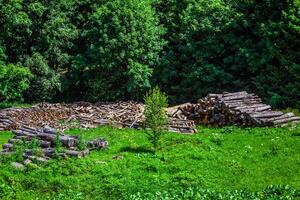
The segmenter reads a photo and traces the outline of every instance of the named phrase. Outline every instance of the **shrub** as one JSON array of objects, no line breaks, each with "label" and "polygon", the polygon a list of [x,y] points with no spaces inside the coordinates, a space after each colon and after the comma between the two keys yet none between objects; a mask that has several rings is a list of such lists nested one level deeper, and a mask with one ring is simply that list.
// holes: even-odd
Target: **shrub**
[{"label": "shrub", "polygon": [[23,92],[29,88],[29,80],[32,76],[28,68],[23,67],[16,65],[10,64],[6,65],[2,62],[0,60],[0,101],[22,101],[23,99]]},{"label": "shrub", "polygon": [[158,87],[157,87],[153,89],[147,94],[146,95],[144,99],[145,103],[145,127],[148,128],[147,133],[148,138],[149,140],[152,144],[155,150],[157,148],[159,141],[159,140],[161,136],[165,130],[167,122],[167,116],[165,110],[165,109],[168,105],[167,100],[167,96],[163,93],[162,93]]},{"label": "shrub", "polygon": [[85,139],[84,141],[82,137],[79,137],[78,141],[77,142],[77,146],[80,151],[81,149],[81,151],[86,149],[87,147],[87,142],[86,144]]}]

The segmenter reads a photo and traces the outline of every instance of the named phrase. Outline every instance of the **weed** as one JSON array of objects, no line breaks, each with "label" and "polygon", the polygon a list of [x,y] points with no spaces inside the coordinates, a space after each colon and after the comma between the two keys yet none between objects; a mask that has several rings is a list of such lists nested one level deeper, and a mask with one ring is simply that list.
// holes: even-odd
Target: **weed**
[{"label": "weed", "polygon": [[211,143],[212,142],[215,143],[215,144],[220,146],[221,145],[223,140],[224,140],[222,135],[215,133],[211,135],[213,136],[210,138]]},{"label": "weed", "polygon": [[83,137],[79,137],[79,139],[77,141],[77,148],[80,150],[85,150],[87,147],[87,143],[81,138]]}]

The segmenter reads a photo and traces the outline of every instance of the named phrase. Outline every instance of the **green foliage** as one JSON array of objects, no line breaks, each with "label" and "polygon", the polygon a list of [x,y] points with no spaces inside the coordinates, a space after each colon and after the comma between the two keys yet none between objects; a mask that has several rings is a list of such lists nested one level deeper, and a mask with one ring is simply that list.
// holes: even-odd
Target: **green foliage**
[{"label": "green foliage", "polygon": [[300,44],[298,27],[299,23],[299,3],[292,1],[226,1],[222,0],[212,1],[184,1],[168,0],[158,4],[157,8],[162,17],[161,21],[167,28],[167,37],[168,45],[165,50],[161,64],[156,70],[155,77],[160,86],[170,95],[170,102],[194,100],[211,92],[246,90],[255,92],[262,96],[272,105],[276,107],[285,107],[291,105],[299,107],[299,76],[299,57],[297,48]]},{"label": "green foliage", "polygon": [[251,192],[247,190],[240,190],[223,192],[219,192],[212,190],[206,190],[199,188],[188,188],[184,190],[180,191],[168,190],[170,191],[156,192],[155,194],[151,193],[140,193],[129,195],[128,199],[133,200],[141,200],[139,199],[148,200],[154,199],[159,200],[176,200],[187,199],[208,200],[212,199],[217,200],[226,200],[231,199],[242,200],[246,199],[250,200],[261,199],[259,200],[280,199],[296,199],[300,197],[300,190],[291,188],[288,186],[270,186],[262,191],[258,192]]},{"label": "green foliage", "polygon": [[14,107],[15,108],[23,108],[30,107],[33,105],[25,103],[11,102],[1,102],[0,105],[0,109],[10,108]]},{"label": "green foliage", "polygon": [[167,119],[168,121],[167,115],[165,109],[168,106],[167,97],[164,93],[162,93],[158,87],[156,87],[148,92],[144,98],[145,104],[145,110],[144,114],[145,116],[145,120],[144,124],[145,126],[149,141],[151,142],[155,150],[158,146],[158,144],[161,136],[165,130],[166,129]]},{"label": "green foliage", "polygon": [[79,150],[85,150],[87,148],[87,144],[85,140],[84,141],[82,137],[78,137],[80,138],[77,140],[77,145],[76,145]]},{"label": "green foliage", "polygon": [[[30,140],[32,141],[19,141],[14,143],[13,150],[14,153],[10,156],[3,156],[2,155],[1,160],[3,163],[20,162],[24,161],[24,155],[25,151],[29,149],[32,150],[32,155],[38,157],[42,155],[42,147],[41,149],[39,140],[35,139]],[[1,139],[0,142],[2,143]],[[4,141],[7,142],[7,141],[8,140]]]},{"label": "green foliage", "polygon": [[295,114],[296,116],[300,116],[300,113],[299,109],[289,108],[287,108],[283,110],[280,110],[285,113],[287,113],[291,112]]},{"label": "green foliage", "polygon": [[85,28],[83,35],[86,39],[87,47],[84,53],[78,56],[75,67],[82,78],[82,83],[87,89],[90,100],[127,98],[135,98],[140,97],[146,90],[150,88],[150,84],[153,68],[157,63],[159,54],[164,42],[160,37],[163,32],[163,28],[159,26],[157,18],[149,0],[140,1],[138,0],[131,0],[125,1],[121,0],[103,1],[93,6],[93,10],[88,17],[89,24]]},{"label": "green foliage", "polygon": [[[29,167],[24,171],[17,171],[8,163],[0,163],[0,184],[6,194],[10,194],[7,199],[67,199],[123,199],[133,197],[149,198],[159,196],[157,199],[175,198],[190,195],[191,199],[199,194],[205,194],[215,196],[220,194],[224,198],[232,194],[232,199],[249,199],[249,195],[253,193],[257,199],[289,199],[299,199],[299,157],[300,151],[299,147],[300,137],[292,134],[300,131],[300,127],[292,128],[254,128],[244,129],[235,127],[223,128],[212,128],[198,127],[198,134],[192,135],[182,135],[168,132],[161,137],[161,147],[154,153],[148,149],[149,143],[144,130],[121,129],[108,127],[102,127],[97,129],[83,130],[73,130],[65,133],[81,136],[84,141],[101,137],[108,139],[111,147],[104,151],[92,151],[90,155],[80,159],[52,160],[37,169]],[[217,134],[223,138],[221,146],[210,140],[212,134]],[[277,148],[277,154],[271,154],[271,148],[275,144]],[[123,156],[123,159],[113,159],[115,155]],[[286,189],[280,185],[291,185]],[[268,187],[272,185],[279,185],[272,187]]]},{"label": "green foliage", "polygon": [[31,76],[31,74],[28,68],[21,67],[17,65],[10,64],[6,65],[0,60],[0,101],[22,101],[23,99],[23,92],[29,88],[29,79]]},{"label": "green foliage", "polygon": [[277,108],[290,107],[300,109],[300,54],[298,48],[300,44],[300,6],[298,0],[213,0],[188,0],[104,0],[100,1],[82,0],[74,1],[56,0],[50,1],[22,0],[10,1],[0,0],[0,60],[17,65],[29,67],[33,75],[30,82],[30,87],[25,96],[27,102],[46,101],[64,101],[87,100],[92,101],[130,99],[141,100],[147,90],[157,84],[168,95],[171,104],[196,100],[210,92],[217,92],[245,90],[259,94],[266,102]]},{"label": "green foliage", "polygon": [[55,137],[54,143],[55,149],[55,156],[56,158],[60,158],[59,154],[61,153],[63,149],[63,145],[59,138],[59,133],[57,133]]},{"label": "green foliage", "polygon": [[30,82],[30,88],[27,92],[26,96],[28,101],[48,101],[54,98],[56,94],[60,91],[61,87],[60,78],[58,74],[48,66],[47,62],[43,56],[38,53],[34,53],[32,57],[31,57],[26,60],[25,65],[29,68],[31,72],[34,76],[32,78]]},{"label": "green foliage", "polygon": [[223,55],[230,55],[230,49],[224,44],[226,34],[231,31],[235,19],[239,17],[239,13],[235,12],[231,7],[222,0],[212,1],[184,1],[171,0],[165,1],[158,5],[158,10],[163,17],[162,21],[167,27],[168,32],[166,40],[168,41],[169,46],[167,46],[162,59],[161,65],[156,68],[157,73],[156,76],[161,86],[170,96],[171,102],[191,100],[195,100],[200,97],[205,95],[209,92],[218,92],[228,88],[232,89],[233,83],[232,81],[236,79],[233,74],[230,73],[230,69],[224,66]]},{"label": "green foliage", "polygon": [[73,52],[73,43],[78,34],[75,26],[71,22],[71,15],[74,15],[73,9],[75,9],[74,3],[71,1],[58,0],[52,1],[38,1],[34,0],[24,1],[20,0],[14,1],[10,1],[0,0],[0,58],[4,53],[3,59],[9,63],[17,63],[23,66],[28,66],[32,71],[34,75],[31,80],[31,86],[26,96],[26,101],[40,101],[53,99],[55,93],[59,91],[60,87],[59,73],[64,70],[66,72],[69,68]]},{"label": "green foliage", "polygon": [[37,139],[36,138],[32,139],[28,144],[26,144],[27,149],[31,149],[32,150],[32,154],[35,156],[39,156],[38,157],[42,155],[42,150],[40,145],[40,141]]},{"label": "green foliage", "polygon": [[2,144],[6,143],[12,136],[12,133],[7,131],[3,131],[1,132],[0,143],[0,149],[2,149]]}]

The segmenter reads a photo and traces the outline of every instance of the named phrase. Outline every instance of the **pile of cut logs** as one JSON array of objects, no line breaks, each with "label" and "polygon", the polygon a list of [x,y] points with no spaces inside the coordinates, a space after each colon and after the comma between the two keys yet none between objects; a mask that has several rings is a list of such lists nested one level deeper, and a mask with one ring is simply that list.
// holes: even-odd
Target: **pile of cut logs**
[{"label": "pile of cut logs", "polygon": [[[33,107],[27,108],[13,108],[0,110],[0,130],[15,130],[22,126],[40,127],[49,126],[62,131],[72,128],[93,128],[100,125],[110,124],[119,127],[140,128],[144,120],[144,106],[143,104],[131,101],[126,102],[106,103],[102,102],[96,103],[80,102],[69,104],[39,104]],[[196,130],[194,121],[186,119],[185,121],[177,118],[169,118],[168,130],[183,133],[194,133]]]},{"label": "pile of cut logs", "polygon": [[[108,142],[103,139],[96,139],[89,141],[84,144],[85,149],[80,149],[79,145],[83,145],[80,142],[79,137],[61,134],[54,129],[47,126],[43,128],[38,129],[26,126],[22,126],[17,130],[12,131],[15,136],[7,142],[9,143],[3,144],[3,148],[0,154],[3,155],[9,155],[14,154],[15,147],[18,145],[29,143],[35,139],[35,140],[41,149],[40,155],[34,155],[34,149],[26,149],[23,155],[24,159],[24,163],[29,163],[38,161],[45,162],[56,155],[56,156],[69,157],[82,157],[88,154],[91,150],[100,149],[104,149],[108,147]],[[58,141],[63,148],[56,149]],[[62,150],[59,152],[57,151]]]},{"label": "pile of cut logs", "polygon": [[209,94],[204,98],[198,100],[198,103],[194,104],[188,103],[168,108],[167,111],[169,116],[184,120],[188,119],[193,120],[198,124],[217,126],[230,125],[253,126],[284,126],[288,124],[300,123],[300,117],[295,116],[294,113],[284,113],[280,111],[273,111],[269,105],[263,104],[261,98],[254,94],[250,94],[244,91],[240,92],[232,93],[225,92],[221,94]]},{"label": "pile of cut logs", "polygon": [[[71,128],[92,128],[100,125],[111,124],[120,127],[140,128],[144,120],[144,105],[133,101],[108,103],[103,102],[95,103],[79,102],[71,104],[50,104],[44,103],[28,108],[15,108],[0,110],[0,130],[16,130],[22,127],[30,126],[35,128],[49,126],[61,131]],[[216,94],[209,94],[194,104],[188,103],[168,108],[167,111],[169,117],[168,130],[183,133],[196,133],[195,123],[200,124],[216,126],[230,125],[253,126],[283,126],[290,123],[294,124],[300,122],[300,118],[291,113],[285,113],[278,111],[273,111],[269,105],[263,104],[261,98],[254,94],[250,94],[244,91],[241,92]]]}]

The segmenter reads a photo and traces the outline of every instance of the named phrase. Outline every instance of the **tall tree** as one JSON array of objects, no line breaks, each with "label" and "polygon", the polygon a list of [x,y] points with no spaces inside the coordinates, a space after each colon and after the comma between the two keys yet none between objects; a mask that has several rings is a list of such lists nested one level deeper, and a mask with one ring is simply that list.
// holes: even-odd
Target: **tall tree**
[{"label": "tall tree", "polygon": [[84,36],[88,42],[86,51],[78,57],[74,65],[75,73],[81,74],[81,83],[83,88],[86,88],[88,96],[90,100],[99,100],[125,98],[137,98],[141,97],[145,90],[150,87],[150,82],[153,66],[157,64],[158,59],[158,55],[164,43],[161,37],[163,33],[163,29],[159,26],[159,22],[151,5],[151,1],[145,0],[144,1],[134,0],[122,1],[124,0],[114,0],[94,5],[94,10],[88,18],[89,22],[85,27]]}]

